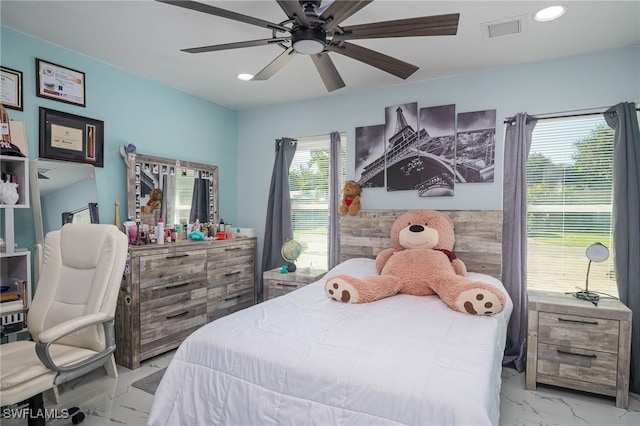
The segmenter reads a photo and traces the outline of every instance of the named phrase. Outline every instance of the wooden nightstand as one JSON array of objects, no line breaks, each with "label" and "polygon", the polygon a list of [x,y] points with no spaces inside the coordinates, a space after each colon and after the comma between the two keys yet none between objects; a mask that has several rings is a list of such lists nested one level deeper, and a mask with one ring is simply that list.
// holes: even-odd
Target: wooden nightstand
[{"label": "wooden nightstand", "polygon": [[280,268],[276,268],[263,273],[264,289],[264,301],[268,300],[290,292],[314,282],[320,279],[328,271],[320,270],[311,270],[310,272],[305,268],[300,268],[294,272],[289,272],[285,274],[281,273]]},{"label": "wooden nightstand", "polygon": [[535,391],[537,382],[616,397],[616,407],[627,409],[630,367],[631,310],[618,300],[612,299],[601,299],[596,307],[590,302],[578,299],[569,294],[530,290],[528,294],[528,338],[526,380],[526,389]]}]

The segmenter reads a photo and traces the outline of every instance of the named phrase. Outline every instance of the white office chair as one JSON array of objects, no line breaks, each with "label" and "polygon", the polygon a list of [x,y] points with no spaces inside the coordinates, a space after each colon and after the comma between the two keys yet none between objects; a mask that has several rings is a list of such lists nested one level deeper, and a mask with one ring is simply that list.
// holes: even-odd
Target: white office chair
[{"label": "white office chair", "polygon": [[[105,366],[109,374],[117,376],[113,354],[115,349],[114,318],[118,294],[127,256],[128,238],[113,225],[89,224],[65,224],[61,230],[48,233],[45,238],[43,258],[36,291],[27,318],[27,325],[33,341],[19,341],[0,345],[0,406],[12,405],[28,400],[31,413],[44,412],[42,393],[60,384],[67,382],[101,366]],[[74,414],[72,420],[75,425],[84,419],[84,415],[79,412]],[[29,424],[44,424],[43,416],[29,420]]]}]

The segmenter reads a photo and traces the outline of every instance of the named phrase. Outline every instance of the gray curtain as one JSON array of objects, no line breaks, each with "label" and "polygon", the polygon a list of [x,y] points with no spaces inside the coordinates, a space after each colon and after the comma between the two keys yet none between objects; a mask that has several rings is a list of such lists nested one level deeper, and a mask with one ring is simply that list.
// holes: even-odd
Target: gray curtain
[{"label": "gray curtain", "polygon": [[189,223],[194,223],[197,218],[202,223],[209,222],[209,180],[200,177],[196,177],[194,183],[191,207],[189,219]]},{"label": "gray curtain", "polygon": [[339,224],[339,220],[338,209],[340,204],[341,186],[341,164],[340,133],[333,131],[330,135],[330,171],[329,194],[329,206],[328,249],[328,265],[329,269],[335,267],[340,261],[340,254],[339,249],[340,245]]},{"label": "gray curtain", "polygon": [[530,117],[525,113],[518,113],[508,125],[506,130],[504,154],[503,207],[502,260],[502,281],[513,302],[513,310],[507,330],[507,339],[503,361],[503,365],[513,366],[519,373],[525,370],[526,358],[527,310],[526,262],[527,251],[527,161],[531,146],[533,132],[537,119]]},{"label": "gray curtain", "polygon": [[[283,265],[286,261],[282,258],[281,251],[282,244],[289,239],[293,239],[293,234],[291,212],[291,203],[288,178],[290,168],[297,146],[296,140],[289,138],[276,139],[276,153],[269,193],[262,261],[262,271],[266,271]],[[263,285],[262,278],[260,278],[258,288],[258,301],[263,300]]]},{"label": "gray curtain", "polygon": [[168,210],[170,205],[169,200],[170,196],[169,191],[170,193],[169,186],[169,175],[161,175],[162,189],[162,195],[160,215],[163,219],[164,225],[166,227],[173,227],[173,224],[168,223],[169,214]]},{"label": "gray curtain", "polygon": [[640,283],[638,279],[640,274],[640,134],[635,105],[627,102],[615,105],[603,114],[607,124],[615,130],[613,161],[613,214],[615,265],[617,284],[620,300],[632,310],[631,373],[629,388],[631,392],[640,394]]}]

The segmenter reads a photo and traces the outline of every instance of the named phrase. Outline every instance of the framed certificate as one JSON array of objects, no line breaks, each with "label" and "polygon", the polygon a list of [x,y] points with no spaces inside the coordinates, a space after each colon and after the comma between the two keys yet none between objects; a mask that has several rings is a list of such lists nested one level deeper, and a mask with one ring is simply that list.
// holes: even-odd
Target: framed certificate
[{"label": "framed certificate", "polygon": [[91,164],[97,167],[103,167],[104,135],[104,122],[102,121],[40,107],[39,157],[58,160],[63,160]]},{"label": "framed certificate", "polygon": [[23,86],[22,81],[23,75],[21,71],[11,69],[4,67],[0,67],[0,101],[5,107],[22,111],[23,109]]},{"label": "framed certificate", "polygon": [[36,58],[37,96],[85,107],[85,73],[55,64]]}]

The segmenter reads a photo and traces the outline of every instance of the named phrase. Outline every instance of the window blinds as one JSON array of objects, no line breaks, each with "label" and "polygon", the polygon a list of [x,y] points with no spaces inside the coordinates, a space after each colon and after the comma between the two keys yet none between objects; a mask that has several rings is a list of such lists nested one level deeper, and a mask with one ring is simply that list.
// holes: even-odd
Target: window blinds
[{"label": "window blinds", "polygon": [[617,296],[613,262],[612,231],[612,196],[613,130],[607,126],[602,116],[598,115],[538,121],[532,135],[532,144],[527,163],[527,191],[528,203],[527,226],[528,230],[527,249],[527,287],[532,288],[564,292],[574,292],[585,287],[588,260],[585,253],[588,246],[595,242],[600,242],[609,248],[610,256],[606,262],[592,263],[589,278],[589,290],[603,292]]},{"label": "window blinds", "polygon": [[[292,221],[294,237],[302,246],[302,252],[296,263],[298,268],[311,267],[315,269],[328,269],[328,237],[329,211],[329,190],[336,190],[341,191],[342,184],[339,188],[329,188],[329,173],[330,135],[323,135],[318,137],[306,138],[297,138],[297,148],[289,172],[289,180],[291,199]],[[346,134],[341,132],[342,182],[344,182]]]}]

